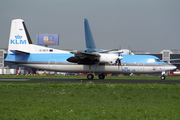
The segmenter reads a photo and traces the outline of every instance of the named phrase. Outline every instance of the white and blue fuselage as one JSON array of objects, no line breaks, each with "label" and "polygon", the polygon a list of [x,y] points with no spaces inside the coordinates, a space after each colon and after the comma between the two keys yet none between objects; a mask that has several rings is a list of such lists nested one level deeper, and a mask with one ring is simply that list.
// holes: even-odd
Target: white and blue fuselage
[{"label": "white and blue fuselage", "polygon": [[[22,53],[18,54],[14,53],[8,53],[7,57],[6,57],[5,61],[13,62],[14,63],[39,69],[43,69],[56,71],[65,72],[86,72],[105,73],[156,73],[173,69],[177,68],[174,65],[163,62],[160,61],[157,57],[149,55],[122,55],[123,59],[121,61],[121,65],[115,64],[109,64],[107,63],[96,65],[97,64],[91,65],[91,69],[89,69],[89,65],[83,65],[75,63],[68,62],[67,60],[68,58],[73,56],[73,54],[67,52],[63,53],[53,53],[53,51],[52,51],[48,53],[29,53],[31,54]],[[49,51],[53,49],[47,49]]]}]

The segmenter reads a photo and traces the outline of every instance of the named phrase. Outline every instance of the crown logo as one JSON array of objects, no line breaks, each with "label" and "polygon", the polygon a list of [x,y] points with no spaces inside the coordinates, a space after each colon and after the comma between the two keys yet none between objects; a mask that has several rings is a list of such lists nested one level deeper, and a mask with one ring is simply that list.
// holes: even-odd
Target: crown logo
[{"label": "crown logo", "polygon": [[23,37],[18,34],[18,35],[14,37],[17,39],[21,39]]}]

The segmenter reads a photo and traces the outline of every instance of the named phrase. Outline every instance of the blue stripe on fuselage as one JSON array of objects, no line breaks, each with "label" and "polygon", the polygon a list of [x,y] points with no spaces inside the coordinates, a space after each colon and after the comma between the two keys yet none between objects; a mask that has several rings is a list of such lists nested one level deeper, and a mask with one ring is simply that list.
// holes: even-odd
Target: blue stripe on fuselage
[{"label": "blue stripe on fuselage", "polygon": [[30,53],[32,54],[27,55],[29,54],[17,54],[19,55],[15,54],[17,55],[13,54],[8,54],[5,60],[6,61],[31,61],[31,62],[35,61],[39,61],[46,62],[50,60],[56,60],[56,62],[67,62],[67,61],[66,59],[73,56],[73,54],[69,53],[42,53],[44,54],[40,53],[42,54],[36,53]]},{"label": "blue stripe on fuselage", "polygon": [[121,63],[144,63],[144,64],[148,63],[163,64],[167,64],[167,63],[159,61],[152,62],[151,60],[159,60],[159,58],[151,55],[122,55],[123,59],[122,58]]},{"label": "blue stripe on fuselage", "polygon": [[[43,61],[41,62],[47,62],[51,60],[55,60],[57,62],[67,62],[67,59],[70,57],[74,56],[73,54],[69,53],[39,53],[23,54],[15,54],[11,53],[13,54],[8,54],[5,60],[6,61],[24,61],[35,62],[35,61],[39,62]],[[167,64],[167,63],[159,61],[151,62],[147,61],[150,59],[155,59],[153,60],[160,59],[156,57],[151,55],[122,55],[123,59],[122,58],[121,63],[141,63],[145,64],[149,63],[158,64]]]}]

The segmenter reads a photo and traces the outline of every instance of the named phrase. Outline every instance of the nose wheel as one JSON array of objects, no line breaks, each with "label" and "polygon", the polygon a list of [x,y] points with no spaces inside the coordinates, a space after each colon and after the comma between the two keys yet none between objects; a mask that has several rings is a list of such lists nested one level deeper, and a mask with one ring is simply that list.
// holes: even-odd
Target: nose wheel
[{"label": "nose wheel", "polygon": [[161,78],[161,80],[165,80],[166,76],[165,78],[165,75],[162,75]]},{"label": "nose wheel", "polygon": [[161,74],[161,80],[165,80],[166,76],[165,78],[165,72],[164,70]]}]

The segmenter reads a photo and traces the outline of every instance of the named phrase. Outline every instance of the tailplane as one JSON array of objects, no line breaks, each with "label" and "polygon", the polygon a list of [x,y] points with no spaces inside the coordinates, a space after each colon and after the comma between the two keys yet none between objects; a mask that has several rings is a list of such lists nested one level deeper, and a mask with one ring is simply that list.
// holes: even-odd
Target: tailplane
[{"label": "tailplane", "polygon": [[86,46],[86,50],[85,48],[86,52],[91,52],[89,53],[93,52],[97,52],[102,50],[96,49],[96,48],[92,34],[90,28],[89,24],[87,19],[84,19],[84,24],[85,34]]},{"label": "tailplane", "polygon": [[13,53],[18,51],[18,52],[22,51],[26,53],[26,52],[28,53],[29,52],[28,45],[31,44],[32,44],[32,42],[26,27],[24,21],[21,19],[16,19],[12,20],[10,33],[9,44],[8,48],[8,52],[13,52]]}]

